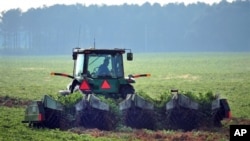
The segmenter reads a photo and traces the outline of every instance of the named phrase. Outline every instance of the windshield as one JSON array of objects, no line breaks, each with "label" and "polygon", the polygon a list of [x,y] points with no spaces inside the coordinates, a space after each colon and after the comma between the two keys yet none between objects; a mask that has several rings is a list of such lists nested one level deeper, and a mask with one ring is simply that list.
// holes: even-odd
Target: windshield
[{"label": "windshield", "polygon": [[76,64],[75,69],[75,75],[74,73],[75,77],[81,76],[83,73],[83,69],[84,59],[84,55],[82,54],[78,54],[77,57],[76,63],[75,66]]},{"label": "windshield", "polygon": [[102,77],[109,77],[116,78],[123,77],[123,72],[122,55],[118,53],[116,54],[89,54],[88,57],[88,64],[87,68],[88,72],[89,73],[91,77],[95,78]]}]

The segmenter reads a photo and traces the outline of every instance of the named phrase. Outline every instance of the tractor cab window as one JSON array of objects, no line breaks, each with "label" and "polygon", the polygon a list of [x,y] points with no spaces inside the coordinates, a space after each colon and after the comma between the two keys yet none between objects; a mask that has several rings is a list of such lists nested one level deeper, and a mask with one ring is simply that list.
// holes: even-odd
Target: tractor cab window
[{"label": "tractor cab window", "polygon": [[82,54],[78,54],[77,57],[76,63],[75,66],[76,64],[75,69],[75,75],[74,73],[75,77],[78,77],[82,75],[83,73],[83,69],[84,59],[84,55]]},{"label": "tractor cab window", "polygon": [[109,77],[116,78],[123,77],[123,68],[122,59],[122,55],[117,53],[118,54],[89,54],[88,57],[88,71],[89,75],[93,78],[105,77]]},{"label": "tractor cab window", "polygon": [[123,77],[124,77],[123,63],[123,59],[121,54],[117,54],[111,59],[113,60],[112,63],[113,61],[114,72],[118,78]]}]

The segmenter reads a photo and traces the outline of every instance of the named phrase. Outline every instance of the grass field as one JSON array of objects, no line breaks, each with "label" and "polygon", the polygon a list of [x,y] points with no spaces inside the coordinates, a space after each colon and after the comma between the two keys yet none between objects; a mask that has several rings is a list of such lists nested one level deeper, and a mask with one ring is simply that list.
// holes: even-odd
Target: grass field
[{"label": "grass field", "polygon": [[[125,61],[125,71],[126,75],[131,74],[150,73],[152,77],[146,78],[138,78],[134,86],[136,91],[157,101],[160,101],[164,93],[169,93],[170,89],[176,88],[183,92],[204,93],[211,91],[215,93],[220,93],[222,97],[227,98],[230,105],[233,117],[250,119],[250,53],[160,53],[142,54],[134,54],[134,61],[130,62]],[[13,97],[24,100],[40,100],[44,94],[49,94],[56,95],[60,89],[64,89],[71,80],[67,78],[50,76],[50,72],[62,72],[72,74],[73,62],[70,55],[66,56],[27,56],[23,57],[9,56],[0,56],[0,97]],[[5,106],[0,106],[0,140],[37,140],[41,139],[52,140],[104,140],[134,140],[139,138],[131,137],[126,133],[117,136],[117,133],[110,133],[100,138],[93,136],[93,132],[85,134],[76,134],[66,131],[39,129],[30,129],[21,123],[24,113],[24,107],[15,107],[9,108]],[[172,134],[169,132],[165,131],[165,134]],[[200,135],[200,131],[194,134]],[[227,139],[225,136],[221,139]]]}]

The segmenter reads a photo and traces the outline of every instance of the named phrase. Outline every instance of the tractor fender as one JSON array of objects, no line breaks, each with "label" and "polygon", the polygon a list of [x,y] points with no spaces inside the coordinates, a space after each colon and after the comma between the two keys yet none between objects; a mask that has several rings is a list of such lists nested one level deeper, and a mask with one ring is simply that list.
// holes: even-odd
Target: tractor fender
[{"label": "tractor fender", "polygon": [[126,82],[129,83],[136,83],[135,79],[134,78],[126,77],[125,78]]}]

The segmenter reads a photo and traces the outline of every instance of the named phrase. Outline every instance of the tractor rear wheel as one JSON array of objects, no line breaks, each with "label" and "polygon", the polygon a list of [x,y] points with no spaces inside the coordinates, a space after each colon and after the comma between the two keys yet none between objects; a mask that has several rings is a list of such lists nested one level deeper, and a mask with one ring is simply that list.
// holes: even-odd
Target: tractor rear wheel
[{"label": "tractor rear wheel", "polygon": [[135,91],[132,85],[126,84],[128,85],[123,85],[121,86],[119,91],[121,95],[122,98],[125,99],[128,93],[129,94],[134,94],[135,92]]}]

